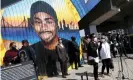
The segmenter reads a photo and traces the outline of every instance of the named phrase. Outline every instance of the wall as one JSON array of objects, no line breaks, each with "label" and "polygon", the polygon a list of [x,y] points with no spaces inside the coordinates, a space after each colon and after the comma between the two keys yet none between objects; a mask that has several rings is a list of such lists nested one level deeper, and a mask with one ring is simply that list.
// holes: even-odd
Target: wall
[{"label": "wall", "polygon": [[[13,41],[17,43],[17,49],[20,49],[22,45],[21,42],[22,40],[27,39],[31,45],[39,41],[41,41],[40,40],[39,36],[38,36],[30,22],[30,10],[32,3],[33,3],[39,0],[23,0],[19,2],[3,9],[2,15],[1,28],[1,36],[0,40],[1,42],[0,46],[2,47],[3,52],[1,53],[0,62],[1,62],[0,65],[2,65],[2,61],[5,53],[5,51],[9,49],[9,43]],[[56,12],[58,20],[58,36],[67,40],[70,40],[72,35],[76,37],[76,41],[80,46],[80,38],[79,31],[78,22],[80,19],[79,13],[78,13],[76,8],[75,8],[70,0],[40,0],[46,2],[53,7]]]}]

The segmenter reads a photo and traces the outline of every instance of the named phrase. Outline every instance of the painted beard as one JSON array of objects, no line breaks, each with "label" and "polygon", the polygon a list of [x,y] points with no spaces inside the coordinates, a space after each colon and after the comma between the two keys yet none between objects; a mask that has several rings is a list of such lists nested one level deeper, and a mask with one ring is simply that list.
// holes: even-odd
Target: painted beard
[{"label": "painted beard", "polygon": [[54,40],[55,36],[53,32],[49,31],[43,31],[39,33],[39,35],[44,43],[47,44],[49,44]]}]

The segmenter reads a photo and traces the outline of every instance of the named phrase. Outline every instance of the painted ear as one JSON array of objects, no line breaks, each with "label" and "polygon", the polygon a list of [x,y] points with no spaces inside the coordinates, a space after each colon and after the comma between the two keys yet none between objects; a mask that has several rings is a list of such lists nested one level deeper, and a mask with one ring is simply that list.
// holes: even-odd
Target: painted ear
[{"label": "painted ear", "polygon": [[58,32],[59,28],[58,24],[56,24],[56,32]]}]

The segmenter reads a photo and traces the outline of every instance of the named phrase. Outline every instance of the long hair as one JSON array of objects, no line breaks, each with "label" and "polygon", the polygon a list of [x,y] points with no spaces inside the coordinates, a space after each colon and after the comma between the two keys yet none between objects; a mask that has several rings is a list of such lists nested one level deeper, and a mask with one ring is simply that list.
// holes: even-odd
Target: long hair
[{"label": "long hair", "polygon": [[10,50],[13,46],[13,44],[16,42],[11,42],[9,46]]}]

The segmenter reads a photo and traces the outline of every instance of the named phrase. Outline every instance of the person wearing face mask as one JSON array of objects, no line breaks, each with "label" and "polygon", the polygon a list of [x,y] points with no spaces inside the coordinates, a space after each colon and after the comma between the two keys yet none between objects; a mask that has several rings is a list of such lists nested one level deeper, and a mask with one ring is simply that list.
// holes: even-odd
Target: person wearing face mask
[{"label": "person wearing face mask", "polygon": [[62,77],[65,78],[67,77],[65,76],[70,74],[67,73],[67,64],[69,59],[65,48],[62,42],[61,38],[59,38],[58,43],[58,45],[56,47],[57,52],[59,61],[61,65]]},{"label": "person wearing face mask", "polygon": [[101,73],[103,78],[104,76],[104,70],[106,66],[107,71],[107,75],[109,75],[109,70],[110,66],[111,58],[110,46],[106,39],[106,36],[102,36],[101,40],[100,49],[100,57],[102,61],[103,66],[102,64],[102,68]]},{"label": "person wearing face mask", "polygon": [[93,65],[94,68],[93,69],[94,78],[95,80],[99,80],[98,75],[98,66],[99,60],[98,47],[98,41],[96,36],[94,35],[96,34],[91,34],[90,37],[91,40],[88,45],[88,64]]},{"label": "person wearing face mask", "polygon": [[35,55],[34,57],[35,53],[32,47],[28,45],[30,44],[29,43],[28,40],[22,40],[22,45],[21,50],[20,48],[18,53],[20,58],[20,62],[25,62],[26,61],[33,60],[34,64],[36,62],[34,61]]},{"label": "person wearing face mask", "polygon": [[7,66],[12,64],[16,64],[20,62],[20,60],[18,56],[18,50],[16,48],[16,43],[15,42],[11,42],[9,46],[10,48],[10,50],[6,51],[5,55],[3,61],[4,59],[4,65]]}]

